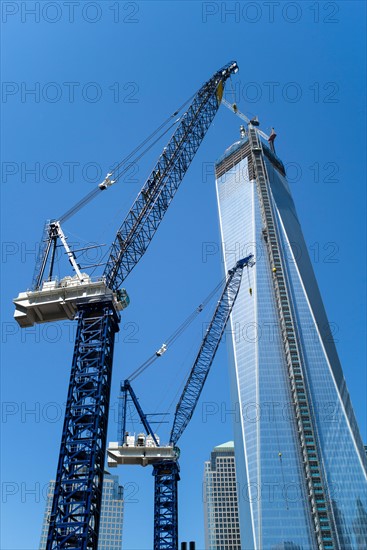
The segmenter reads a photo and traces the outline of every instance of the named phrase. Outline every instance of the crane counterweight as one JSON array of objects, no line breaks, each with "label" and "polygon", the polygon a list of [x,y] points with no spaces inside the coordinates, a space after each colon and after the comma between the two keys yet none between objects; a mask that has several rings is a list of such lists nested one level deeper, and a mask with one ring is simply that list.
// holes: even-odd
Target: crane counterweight
[{"label": "crane counterweight", "polygon": [[127,446],[127,445],[122,446],[117,442],[110,442],[107,450],[108,466],[111,467],[116,467],[119,465],[142,465],[140,466],[154,465],[167,460],[172,461],[176,461],[178,457],[177,449],[172,445],[162,446],[140,445],[136,444]]},{"label": "crane counterweight", "polygon": [[78,305],[82,303],[87,304],[99,303],[105,301],[110,301],[117,312],[126,308],[129,302],[129,298],[125,290],[114,292],[107,287],[104,278],[99,278],[93,281],[87,274],[83,274],[83,279],[81,282],[77,276],[64,278],[60,281],[56,279],[44,282],[40,290],[22,292],[13,301],[15,305],[15,309],[14,318],[22,328],[31,327],[36,324],[66,320],[73,320],[77,312]]}]

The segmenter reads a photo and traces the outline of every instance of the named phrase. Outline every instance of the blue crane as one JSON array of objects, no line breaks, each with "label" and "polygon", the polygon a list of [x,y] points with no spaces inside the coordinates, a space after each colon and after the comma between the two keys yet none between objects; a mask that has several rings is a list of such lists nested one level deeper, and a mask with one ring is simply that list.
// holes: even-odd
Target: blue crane
[{"label": "blue crane", "polygon": [[[122,386],[122,423],[121,436],[122,446],[110,446],[108,450],[109,460],[109,466],[115,466],[119,464],[130,464],[153,465],[153,475],[155,480],[154,501],[154,550],[178,550],[178,496],[179,466],[178,460],[179,454],[177,443],[188,425],[193,415],[227,324],[240,289],[243,271],[244,267],[251,267],[254,263],[252,254],[238,261],[233,269],[229,270],[224,288],[206,332],[176,408],[174,419],[170,435],[170,444],[164,447],[160,446],[157,436],[153,431],[148,420],[141,407],[129,380],[125,380]],[[127,400],[130,396],[147,434],[151,439],[151,446],[146,446],[141,433],[141,440],[129,442],[126,430]]]},{"label": "blue crane", "polygon": [[[125,169],[122,162],[109,173],[101,184],[58,219],[46,223],[34,274],[32,290],[20,293],[14,301],[16,309],[14,316],[22,328],[35,324],[66,319],[77,319],[77,327],[56,478],[53,502],[49,520],[47,550],[97,550],[98,541],[111,381],[115,336],[119,329],[121,311],[128,305],[129,300],[122,283],[145,253],[209,127],[220,105],[226,80],[239,69],[235,62],[230,62],[216,72],[196,93],[182,116],[171,124],[176,112],[158,130],[169,124],[163,135],[173,126],[177,127],[117,233],[101,278],[94,280],[83,272],[74,250],[70,248],[61,225],[102,191],[107,189],[122,177]],[[54,263],[59,241],[64,248],[75,275],[58,281],[54,276]]]}]

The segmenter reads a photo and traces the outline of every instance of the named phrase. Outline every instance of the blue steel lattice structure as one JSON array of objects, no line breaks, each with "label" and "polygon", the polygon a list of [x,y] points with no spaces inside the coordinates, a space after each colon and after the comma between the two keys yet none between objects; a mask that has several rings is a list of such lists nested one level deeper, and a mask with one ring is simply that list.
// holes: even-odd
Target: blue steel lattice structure
[{"label": "blue steel lattice structure", "polygon": [[[68,249],[65,236],[60,225],[60,220],[66,220],[101,191],[114,183],[108,175],[102,184],[57,221],[45,225],[48,237],[37,261],[37,271],[32,292],[20,293],[20,303],[16,300],[16,317],[21,326],[31,326],[36,322],[73,318],[75,308],[78,325],[70,380],[47,544],[47,550],[57,549],[97,550],[98,540],[111,380],[114,340],[120,319],[119,310],[123,308],[120,291],[121,283],[144,254],[205,135],[220,105],[226,80],[238,70],[237,63],[231,62],[220,69],[196,93],[187,110],[180,119],[179,126],[161,155],[155,168],[143,187],[116,236],[100,286],[100,293],[97,298],[93,293],[90,278],[82,274],[74,252]],[[79,296],[70,299],[69,304],[65,303],[65,294],[68,283],[64,279],[62,284],[52,279],[56,248],[59,237],[65,247],[70,262],[77,275],[76,285]],[[115,182],[122,175],[117,169]],[[81,300],[83,293],[88,296]]]},{"label": "blue steel lattice structure", "polygon": [[[244,267],[253,266],[253,256],[249,255],[248,257],[238,260],[234,268],[229,270],[227,280],[203,340],[176,408],[175,415],[170,437],[170,444],[176,446],[178,441],[191,419],[199,399],[225,329],[240,289]],[[167,461],[154,466],[155,490],[154,523],[154,550],[178,550],[178,517],[177,513],[178,499],[177,483],[180,478],[178,462]]]},{"label": "blue steel lattice structure", "polygon": [[[115,466],[119,463],[152,464],[155,487],[154,508],[154,550],[178,550],[178,495],[179,467],[178,460],[179,452],[177,445],[179,439],[191,420],[202,391],[240,289],[244,269],[254,265],[253,254],[236,262],[235,267],[229,270],[227,279],[211,320],[176,408],[173,425],[171,430],[169,447],[162,448],[147,419],[131,386],[129,380],[125,380],[121,388],[121,416],[120,447],[109,447],[110,466]],[[129,395],[146,431],[154,443],[147,448],[143,443],[132,443],[131,447],[126,430],[127,410],[127,400]],[[163,458],[168,449],[168,458]]]},{"label": "blue steel lattice structure", "polygon": [[261,141],[254,127],[250,125],[248,131],[239,142],[230,147],[216,165],[218,204],[225,265],[255,246],[256,267],[251,271],[251,301],[242,287],[232,314],[232,340],[229,346],[232,402],[238,404],[241,412],[240,421],[235,423],[236,468],[239,486],[248,489],[249,497],[240,499],[240,520],[242,545],[247,549],[275,550],[279,548],[360,550],[361,536],[367,542],[367,525],[365,512],[367,508],[366,458],[341,368],[294,205],[286,179],[283,164],[269,145]]},{"label": "blue steel lattice structure", "polygon": [[48,536],[47,549],[56,548],[97,548],[102,494],[102,489],[106,448],[106,439],[114,343],[114,337],[118,329],[119,319],[111,302],[82,305],[78,306],[78,323],[60,451]]},{"label": "blue steel lattice structure", "polygon": [[166,461],[155,465],[153,469],[154,483],[154,550],[178,550],[178,482],[180,479],[179,471],[180,471],[178,462]]},{"label": "blue steel lattice structure", "polygon": [[[122,550],[124,508],[123,488],[119,483],[118,477],[105,472],[103,484],[100,525],[98,543],[98,550]],[[39,550],[46,550],[50,516],[54,492],[55,481],[51,481],[48,488],[47,499],[41,535]]]},{"label": "blue steel lattice structure", "polygon": [[226,80],[239,70],[236,62],[230,62],[214,74],[210,80],[205,83],[195,95],[188,109],[181,119],[178,127],[168,144],[164,149],[153,170],[136,199],[123,223],[118,231],[107,262],[104,274],[108,287],[115,290],[121,287],[124,280],[144,254],[173,198],[219,108]]}]

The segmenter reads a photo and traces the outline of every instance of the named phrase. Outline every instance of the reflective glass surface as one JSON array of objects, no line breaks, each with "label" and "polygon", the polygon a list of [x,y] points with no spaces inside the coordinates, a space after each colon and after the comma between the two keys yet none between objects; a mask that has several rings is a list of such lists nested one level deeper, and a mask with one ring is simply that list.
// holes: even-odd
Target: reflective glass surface
[{"label": "reflective glass surface", "polygon": [[[255,182],[249,179],[248,161],[246,157],[217,180],[217,192],[224,265],[227,272],[236,261],[252,252],[256,259],[256,265],[244,271],[241,289],[231,317],[232,337],[228,345],[232,406],[238,403],[241,414],[234,427],[237,478],[239,485],[239,506],[242,544],[244,549],[278,550],[282,549],[307,550],[315,547],[313,528],[294,416],[273,288],[272,277],[262,232],[262,224],[259,200]],[[328,335],[321,336],[318,329],[319,321],[325,322],[326,317],[286,179],[266,160],[277,220],[280,243],[283,248],[291,298],[303,354],[310,396],[315,414],[315,424],[320,442],[324,469],[340,546],[344,550],[367,548],[366,499],[366,476],[363,464],[365,457],[333,343],[326,342]],[[296,251],[301,249],[301,258],[296,258]]]}]

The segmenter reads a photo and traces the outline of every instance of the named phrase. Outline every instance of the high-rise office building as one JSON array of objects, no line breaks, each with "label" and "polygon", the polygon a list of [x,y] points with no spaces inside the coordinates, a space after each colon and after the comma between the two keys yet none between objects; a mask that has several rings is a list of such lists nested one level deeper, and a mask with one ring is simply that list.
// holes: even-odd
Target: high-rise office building
[{"label": "high-rise office building", "polygon": [[229,148],[216,164],[216,184],[224,262],[226,271],[239,259],[253,252],[257,263],[243,275],[243,283],[232,314],[231,323],[232,338],[229,344],[231,399],[240,406],[240,421],[235,423],[234,432],[237,481],[241,489],[239,503],[242,549],[270,550],[287,549],[299,550],[324,549],[360,550],[367,547],[367,488],[366,479],[367,461],[335,346],[282,163],[274,152],[273,143],[262,139],[253,125],[246,130],[242,129],[240,140]]},{"label": "high-rise office building", "polygon": [[[119,483],[118,476],[111,475],[105,471],[103,486],[101,515],[98,545],[98,550],[122,550],[122,534],[124,509],[123,488]],[[46,506],[42,528],[41,538],[39,550],[45,550],[46,548],[49,524],[49,516],[51,512],[55,483],[55,481],[51,481],[48,490]]]},{"label": "high-rise office building", "polygon": [[203,488],[204,510],[205,538],[205,546],[206,550],[242,550],[240,540],[238,506],[238,499],[234,452],[234,445],[232,441],[215,447],[211,453],[210,461],[205,462],[204,469],[204,483]]}]

